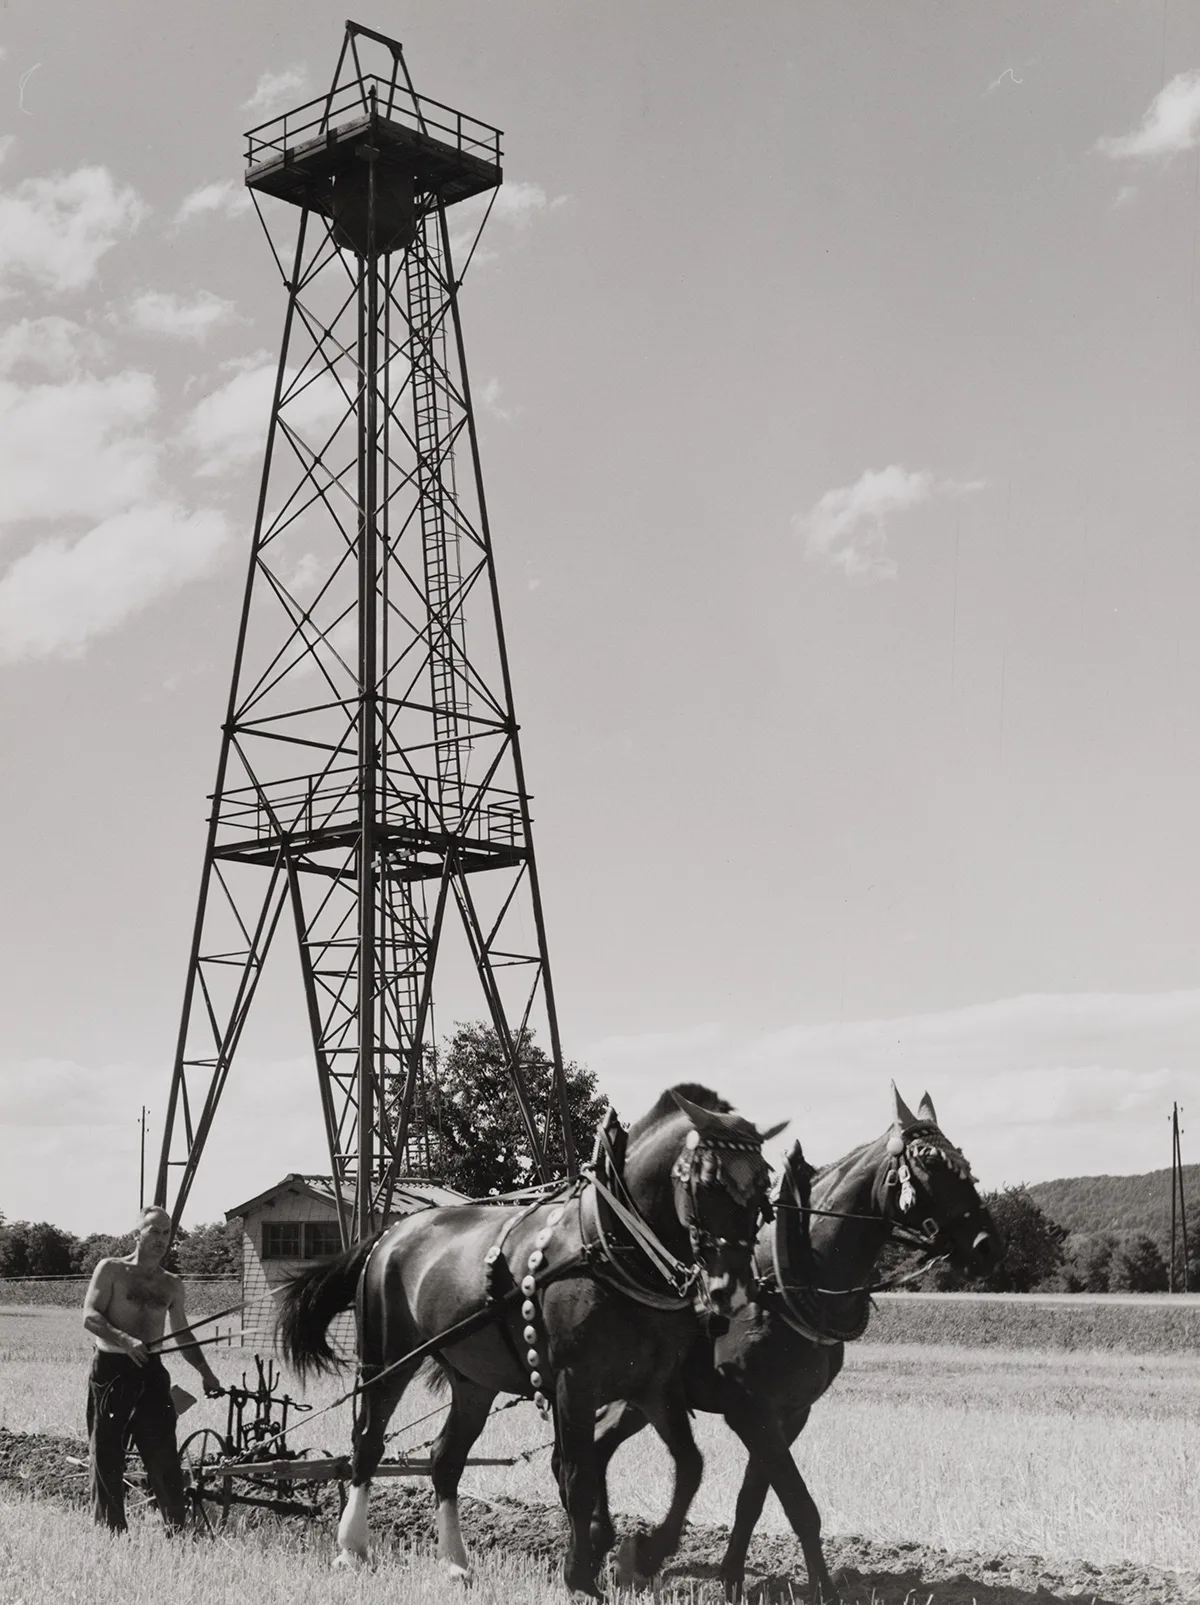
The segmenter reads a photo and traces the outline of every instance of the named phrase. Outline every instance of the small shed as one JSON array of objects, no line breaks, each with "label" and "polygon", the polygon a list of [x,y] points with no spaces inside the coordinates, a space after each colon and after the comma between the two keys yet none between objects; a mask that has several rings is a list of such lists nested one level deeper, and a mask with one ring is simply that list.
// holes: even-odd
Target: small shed
[{"label": "small shed", "polygon": [[[225,1212],[227,1221],[240,1220],[243,1226],[241,1284],[243,1302],[242,1345],[263,1349],[274,1345],[275,1293],[298,1269],[342,1252],[333,1180],[327,1176],[290,1173],[273,1186]],[[471,1201],[449,1187],[425,1179],[402,1178],[394,1189],[388,1225],[417,1210]],[[353,1348],[353,1315],[336,1318],[329,1331],[336,1346]],[[352,1201],[344,1195],[347,1211]]]}]

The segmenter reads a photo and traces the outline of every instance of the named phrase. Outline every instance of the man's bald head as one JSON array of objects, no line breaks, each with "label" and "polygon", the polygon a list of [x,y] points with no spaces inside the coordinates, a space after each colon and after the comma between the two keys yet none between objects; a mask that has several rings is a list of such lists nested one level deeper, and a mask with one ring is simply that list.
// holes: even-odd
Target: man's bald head
[{"label": "man's bald head", "polygon": [[173,1232],[173,1223],[169,1212],[159,1206],[150,1206],[142,1210],[135,1235],[135,1256],[138,1264],[160,1265],[169,1251]]}]

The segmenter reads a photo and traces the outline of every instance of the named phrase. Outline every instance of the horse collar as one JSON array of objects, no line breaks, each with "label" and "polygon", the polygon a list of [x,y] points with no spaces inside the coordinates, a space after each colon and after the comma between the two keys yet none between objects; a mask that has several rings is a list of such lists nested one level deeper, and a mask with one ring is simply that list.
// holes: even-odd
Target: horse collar
[{"label": "horse collar", "polygon": [[[519,1361],[528,1372],[534,1403],[544,1418],[551,1412],[547,1336],[537,1297],[547,1282],[547,1250],[566,1213],[569,1199],[552,1203],[543,1226],[536,1232],[525,1260],[525,1271],[518,1284],[522,1300],[520,1312],[522,1322],[521,1343],[514,1346]],[[504,1301],[495,1284],[497,1268],[502,1259],[504,1243],[516,1226],[534,1217],[547,1203],[539,1200],[526,1209],[515,1211],[484,1256],[489,1301],[498,1305]]]}]

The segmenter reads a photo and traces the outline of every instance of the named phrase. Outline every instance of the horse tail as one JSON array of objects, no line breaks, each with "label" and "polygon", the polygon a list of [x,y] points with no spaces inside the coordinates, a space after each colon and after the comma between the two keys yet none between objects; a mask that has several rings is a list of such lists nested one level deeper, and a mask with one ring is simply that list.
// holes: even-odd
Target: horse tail
[{"label": "horse tail", "polygon": [[421,1364],[416,1376],[429,1392],[435,1396],[442,1397],[450,1393],[451,1383],[449,1372],[439,1355],[434,1354],[427,1357]]},{"label": "horse tail", "polygon": [[303,1382],[309,1370],[319,1373],[336,1370],[345,1364],[328,1343],[327,1330],[334,1317],[354,1307],[358,1284],[367,1260],[380,1233],[335,1257],[295,1274],[287,1281],[276,1314],[276,1337],[285,1359],[294,1367]]}]

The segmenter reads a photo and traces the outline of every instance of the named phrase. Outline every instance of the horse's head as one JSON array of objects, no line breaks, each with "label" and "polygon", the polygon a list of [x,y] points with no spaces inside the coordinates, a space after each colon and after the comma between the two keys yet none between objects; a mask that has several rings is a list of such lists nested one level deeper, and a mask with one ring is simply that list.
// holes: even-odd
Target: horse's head
[{"label": "horse's head", "polygon": [[938,1255],[946,1255],[956,1268],[968,1275],[981,1275],[999,1263],[1003,1253],[1002,1241],[991,1216],[981,1200],[966,1157],[941,1133],[930,1097],[926,1092],[915,1116],[907,1107],[893,1084],[894,1119],[886,1140],[886,1159],[878,1181],[880,1211],[891,1224],[894,1235]]},{"label": "horse's head", "polygon": [[671,1097],[688,1125],[671,1172],[676,1218],[687,1231],[696,1278],[696,1305],[700,1312],[727,1318],[749,1302],[754,1280],[753,1255],[759,1224],[771,1212],[768,1198],[769,1168],[762,1152],[763,1144],[784,1129],[785,1121],[763,1133],[717,1098],[711,1101],[720,1107],[705,1107],[679,1089],[671,1089]]}]

